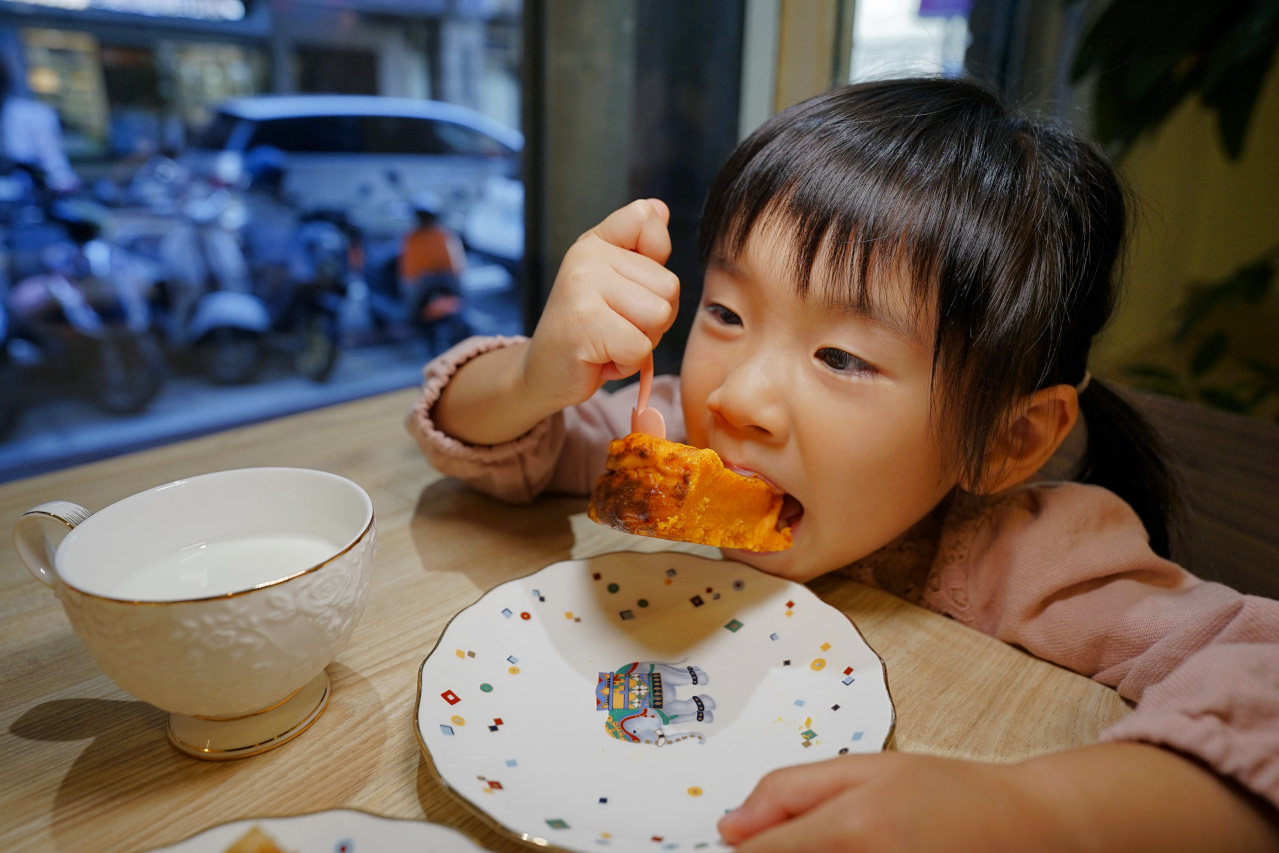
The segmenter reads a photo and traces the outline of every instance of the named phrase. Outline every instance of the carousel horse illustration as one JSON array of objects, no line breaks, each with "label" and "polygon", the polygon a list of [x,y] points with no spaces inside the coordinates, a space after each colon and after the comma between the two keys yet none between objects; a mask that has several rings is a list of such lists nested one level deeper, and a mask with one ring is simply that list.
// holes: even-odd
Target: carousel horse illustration
[{"label": "carousel horse illustration", "polygon": [[692,723],[712,723],[715,701],[708,695],[699,692],[687,698],[676,698],[676,688],[690,686],[696,690],[708,684],[708,675],[700,667],[652,662],[632,662],[613,672],[599,673],[596,692],[596,709],[606,712],[605,730],[613,737],[627,742],[653,744],[658,747],[692,738],[700,743],[706,740],[701,733],[673,729]]}]

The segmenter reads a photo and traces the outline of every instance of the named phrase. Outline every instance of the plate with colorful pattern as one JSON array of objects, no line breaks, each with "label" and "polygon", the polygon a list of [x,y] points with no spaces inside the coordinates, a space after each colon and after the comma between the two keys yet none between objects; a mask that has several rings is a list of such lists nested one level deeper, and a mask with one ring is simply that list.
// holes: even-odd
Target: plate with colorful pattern
[{"label": "plate with colorful pattern", "polygon": [[626,552],[557,563],[491,590],[450,622],[420,668],[415,723],[423,754],[444,785],[493,824],[520,840],[573,851],[691,850],[721,847],[715,823],[728,810],[740,804],[763,775],[780,767],[884,749],[896,722],[883,662],[847,617],[802,586],[737,563],[675,553],[641,554]]},{"label": "plate with colorful pattern", "polygon": [[284,817],[245,819],[218,825],[173,845],[161,848],[155,853],[225,853],[238,850],[267,850],[268,844],[289,853],[380,853],[412,850],[421,853],[482,853],[484,849],[457,830],[430,822],[387,818],[351,809],[336,809],[320,812]]}]

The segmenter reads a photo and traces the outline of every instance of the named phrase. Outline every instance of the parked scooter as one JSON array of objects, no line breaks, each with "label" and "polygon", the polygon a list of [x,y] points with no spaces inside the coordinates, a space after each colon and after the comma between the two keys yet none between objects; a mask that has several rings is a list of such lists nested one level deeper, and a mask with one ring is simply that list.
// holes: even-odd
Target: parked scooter
[{"label": "parked scooter", "polygon": [[4,161],[0,168],[0,219],[4,227],[4,270],[6,282],[10,284],[47,271],[45,253],[50,247],[66,243],[69,238],[66,227],[51,211],[56,203],[75,203],[72,196],[63,197],[49,188],[38,169],[29,165]]},{"label": "parked scooter", "polygon": [[315,381],[326,381],[331,374],[341,353],[339,316],[346,298],[352,245],[349,221],[343,210],[299,211],[281,192],[283,181],[283,156],[271,149],[254,149],[245,162],[250,184],[242,196],[246,211],[243,241],[254,292],[263,302],[271,319],[270,348],[287,356],[297,373]]},{"label": "parked scooter", "polygon": [[120,414],[141,412],[156,397],[164,381],[164,367],[161,351],[151,332],[146,294],[149,284],[143,267],[119,247],[101,238],[106,211],[83,199],[62,199],[50,205],[49,216],[66,230],[67,241],[46,246],[42,254],[45,270],[16,281],[6,296],[7,334],[5,349],[9,366],[26,376],[43,372],[45,381],[60,382],[69,378],[104,410]]},{"label": "parked scooter", "polygon": [[[396,170],[387,170],[386,181],[397,193],[405,224],[403,232],[366,248],[365,278],[368,285],[370,307],[374,323],[393,334],[406,332],[425,341],[433,353],[438,353],[471,334],[472,328],[464,316],[461,277],[466,264],[462,243],[456,233],[445,224],[448,214],[439,198],[430,192],[412,192]],[[414,268],[406,281],[402,273],[404,253],[415,243],[414,258],[406,265]]]},{"label": "parked scooter", "polygon": [[168,183],[179,196],[171,198],[160,192],[147,196],[153,213],[164,216],[152,233],[135,236],[131,246],[154,261],[159,270],[152,303],[157,327],[169,352],[175,356],[191,356],[198,371],[217,384],[240,384],[251,380],[262,366],[264,342],[272,321],[265,305],[254,292],[237,233],[244,223],[245,210],[234,192],[226,186],[173,180]]}]

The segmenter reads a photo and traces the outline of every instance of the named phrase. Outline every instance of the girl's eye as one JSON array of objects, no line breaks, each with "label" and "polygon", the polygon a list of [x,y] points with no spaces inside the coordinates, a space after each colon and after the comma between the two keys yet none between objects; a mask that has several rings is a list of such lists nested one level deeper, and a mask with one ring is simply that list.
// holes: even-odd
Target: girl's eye
[{"label": "girl's eye", "polygon": [[736,313],[722,305],[717,303],[712,303],[706,307],[708,313],[725,325],[742,325],[742,320]]},{"label": "girl's eye", "polygon": [[845,351],[828,347],[823,347],[816,352],[815,358],[834,371],[842,373],[861,374],[871,374],[877,371],[872,365],[860,358]]}]

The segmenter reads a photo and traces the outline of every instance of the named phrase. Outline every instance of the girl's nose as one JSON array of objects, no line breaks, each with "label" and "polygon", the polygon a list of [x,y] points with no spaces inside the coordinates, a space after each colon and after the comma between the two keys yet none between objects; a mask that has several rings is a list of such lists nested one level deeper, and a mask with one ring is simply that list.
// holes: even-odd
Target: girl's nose
[{"label": "girl's nose", "polygon": [[776,359],[758,350],[728,369],[721,382],[707,397],[707,406],[715,416],[738,430],[766,435],[772,438],[781,438],[787,426],[785,391],[785,379]]}]

